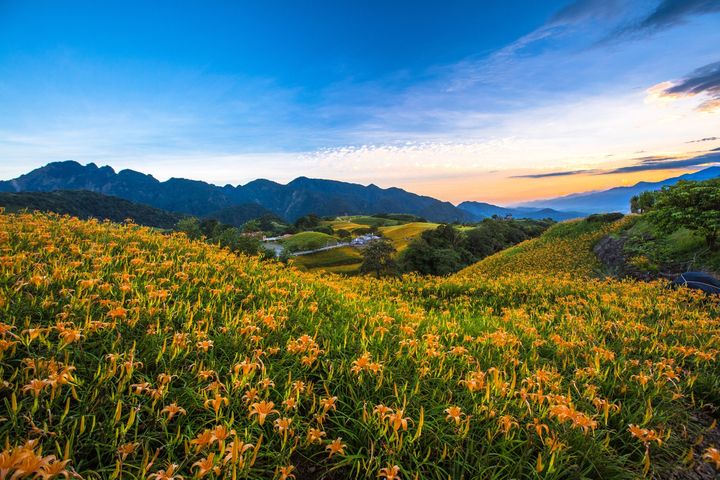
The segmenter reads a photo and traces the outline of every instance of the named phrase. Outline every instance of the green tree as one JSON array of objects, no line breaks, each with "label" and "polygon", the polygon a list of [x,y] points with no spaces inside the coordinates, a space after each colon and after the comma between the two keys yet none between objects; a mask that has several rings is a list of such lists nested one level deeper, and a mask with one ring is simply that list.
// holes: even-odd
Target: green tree
[{"label": "green tree", "polygon": [[695,231],[704,236],[708,247],[712,250],[716,250],[718,246],[718,237],[720,233],[720,179],[714,179],[703,182],[682,181],[673,186],[664,187],[660,192],[656,192],[654,204],[646,217],[664,233],[671,233],[681,227]]},{"label": "green tree", "polygon": [[242,228],[243,232],[256,232],[261,231],[261,229],[258,221],[254,219],[248,221],[243,224]]},{"label": "green tree", "polygon": [[321,218],[316,215],[311,213],[297,219],[294,224],[295,228],[299,231],[307,231],[312,230],[320,224]]},{"label": "green tree", "polygon": [[352,235],[350,231],[342,229],[338,229],[338,230],[334,232],[339,238],[343,239],[347,239],[351,237]]},{"label": "green tree", "polygon": [[631,198],[631,212],[640,214],[645,213],[652,209],[658,192],[654,191],[645,191]]},{"label": "green tree", "polygon": [[243,234],[240,229],[232,227],[230,228],[223,229],[212,241],[219,243],[220,246],[228,248],[234,252],[243,253],[249,255],[257,255],[261,250],[261,243],[259,239],[255,237]]},{"label": "green tree", "polygon": [[194,217],[186,217],[177,222],[175,229],[176,231],[185,233],[189,239],[198,239],[202,236],[202,232],[200,228],[200,223],[198,219]]},{"label": "green tree", "polygon": [[378,278],[383,275],[388,275],[397,273],[397,267],[393,256],[397,250],[390,241],[383,239],[370,241],[362,251],[363,261],[359,270],[364,273],[374,272]]}]

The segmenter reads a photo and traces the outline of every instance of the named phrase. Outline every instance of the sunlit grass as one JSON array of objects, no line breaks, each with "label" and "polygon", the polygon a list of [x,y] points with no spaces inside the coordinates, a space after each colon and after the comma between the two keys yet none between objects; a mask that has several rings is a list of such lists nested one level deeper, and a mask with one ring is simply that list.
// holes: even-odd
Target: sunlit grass
[{"label": "sunlit grass", "polygon": [[383,236],[391,240],[398,251],[402,251],[413,240],[419,237],[424,231],[431,230],[438,227],[439,224],[424,222],[412,222],[406,224],[394,226],[380,227],[379,230]]}]

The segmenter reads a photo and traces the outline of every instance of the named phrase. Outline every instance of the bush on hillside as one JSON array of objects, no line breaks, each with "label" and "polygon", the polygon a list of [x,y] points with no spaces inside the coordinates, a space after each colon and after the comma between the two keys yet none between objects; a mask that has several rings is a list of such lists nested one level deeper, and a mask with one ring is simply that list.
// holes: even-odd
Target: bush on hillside
[{"label": "bush on hillside", "polygon": [[697,232],[703,236],[708,247],[713,251],[718,249],[718,237],[720,233],[720,178],[701,182],[689,181],[682,181],[673,186],[667,186],[655,194],[653,205],[647,214],[647,219],[663,232],[669,234],[681,227]]},{"label": "bush on hillside", "polygon": [[611,223],[621,219],[624,217],[624,214],[617,212],[613,212],[611,213],[593,214],[588,216],[586,219],[588,222],[605,223]]}]

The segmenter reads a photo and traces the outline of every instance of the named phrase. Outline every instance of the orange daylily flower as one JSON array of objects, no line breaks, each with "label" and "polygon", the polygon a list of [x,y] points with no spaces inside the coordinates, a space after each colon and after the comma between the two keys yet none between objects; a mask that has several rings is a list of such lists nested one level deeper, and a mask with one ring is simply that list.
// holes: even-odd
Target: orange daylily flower
[{"label": "orange daylily flower", "polygon": [[337,408],[336,403],[338,398],[334,396],[335,397],[330,397],[324,398],[320,400],[320,403],[323,408],[324,412],[327,412],[332,409],[333,411],[337,410]]},{"label": "orange daylily flower", "polygon": [[212,472],[219,476],[221,470],[220,466],[215,464],[215,452],[211,452],[207,457],[197,461],[191,465],[193,468],[198,466],[198,478],[201,478],[208,474]]},{"label": "orange daylily flower", "polygon": [[278,431],[279,433],[288,434],[292,436],[293,431],[290,427],[293,418],[283,417],[275,420],[274,425],[274,429]]},{"label": "orange daylily flower", "polygon": [[342,439],[343,438],[339,437],[326,446],[326,448],[329,452],[328,458],[330,458],[335,454],[344,455],[345,453],[344,449],[346,445],[342,443]]},{"label": "orange daylily flower", "polygon": [[392,465],[381,469],[380,470],[377,476],[382,477],[386,480],[399,480],[400,478],[399,471],[400,473],[400,467],[396,465]]},{"label": "orange daylily flower", "polygon": [[130,455],[133,454],[139,445],[139,442],[129,442],[131,443],[126,443],[118,447],[117,452],[118,456],[120,456],[120,460],[123,461]]},{"label": "orange daylily flower", "polygon": [[714,463],[715,469],[720,471],[720,449],[712,447],[708,447],[704,452],[702,458],[709,463]]},{"label": "orange daylily flower", "polygon": [[399,409],[396,411],[387,413],[383,418],[387,419],[395,432],[402,428],[403,431],[407,431],[408,427],[408,422],[412,420],[408,417],[404,417],[404,409]]},{"label": "orange daylily flower", "polygon": [[158,472],[148,475],[148,479],[161,480],[183,480],[184,477],[175,473],[175,471],[179,466],[176,464],[170,464],[166,470],[164,469],[158,470]]},{"label": "orange daylily flower", "polygon": [[212,430],[206,429],[201,433],[194,439],[190,441],[190,444],[196,446],[196,452],[198,452],[204,448],[213,444],[216,440],[215,436]]},{"label": "orange daylily flower", "polygon": [[164,407],[161,411],[161,413],[168,413],[167,421],[170,421],[175,415],[179,414],[184,415],[186,414],[186,410],[175,403],[173,403]]},{"label": "orange daylily flower", "polygon": [[628,429],[633,437],[637,438],[645,444],[647,445],[655,440],[660,446],[662,443],[662,441],[655,430],[649,429],[640,428],[639,426],[631,424]]},{"label": "orange daylily flower", "polygon": [[274,409],[274,402],[270,401],[266,401],[262,400],[264,401],[253,403],[249,408],[250,410],[249,417],[256,415],[258,415],[258,421],[260,425],[263,425],[267,416],[273,413],[279,414],[279,411]]},{"label": "orange daylily flower", "polygon": [[225,397],[224,397],[217,394],[213,399],[209,399],[204,402],[205,407],[212,406],[215,413],[217,415],[222,405],[229,405],[229,400]]},{"label": "orange daylily flower", "polygon": [[326,432],[316,428],[310,428],[308,432],[308,435],[307,439],[308,443],[312,444],[315,443],[319,443],[323,440],[321,439],[326,436]]},{"label": "orange daylily flower", "polygon": [[444,410],[447,414],[446,419],[449,421],[454,421],[458,425],[460,424],[461,418],[464,414],[462,412],[460,407],[456,406],[452,406]]},{"label": "orange daylily flower", "polygon": [[296,477],[295,475],[291,473],[295,468],[295,467],[291,465],[289,466],[279,467],[279,479],[282,480],[295,479]]},{"label": "orange daylily flower", "polygon": [[31,391],[36,399],[42,391],[42,390],[46,388],[49,384],[46,380],[34,379],[30,381],[30,383],[22,387],[22,391],[26,393]]}]

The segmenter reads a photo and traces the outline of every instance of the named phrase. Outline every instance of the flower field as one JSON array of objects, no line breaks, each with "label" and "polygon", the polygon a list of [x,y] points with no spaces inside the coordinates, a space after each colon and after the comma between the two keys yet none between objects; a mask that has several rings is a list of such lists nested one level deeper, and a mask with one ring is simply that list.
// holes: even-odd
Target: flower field
[{"label": "flower field", "polygon": [[505,275],[510,272],[521,272],[547,275],[568,274],[590,276],[600,268],[600,263],[592,251],[592,246],[604,236],[620,230],[633,221],[632,217],[626,217],[621,220],[609,223],[601,223],[575,220],[560,223],[553,226],[542,236],[528,240],[488,257],[458,273],[457,277],[471,278],[477,275]]},{"label": "flower field", "polygon": [[597,232],[556,239],[562,250],[552,248],[552,235],[528,242],[505,268],[496,255],[449,278],[406,277],[386,280],[304,273],[278,263],[240,256],[179,234],[165,235],[131,224],[119,225],[48,215],[0,215],[0,400],[0,478],[119,478],[159,480],[201,478],[304,479],[327,478],[436,479],[575,478],[714,478],[720,470],[720,441],[715,422],[720,404],[720,307],[716,299],[654,283],[633,283],[585,278],[580,270],[593,267],[587,250]]}]

